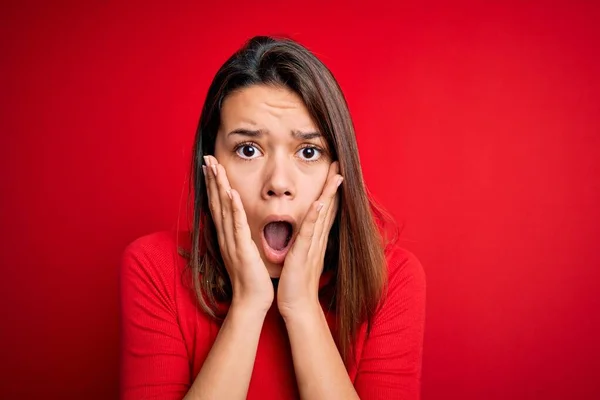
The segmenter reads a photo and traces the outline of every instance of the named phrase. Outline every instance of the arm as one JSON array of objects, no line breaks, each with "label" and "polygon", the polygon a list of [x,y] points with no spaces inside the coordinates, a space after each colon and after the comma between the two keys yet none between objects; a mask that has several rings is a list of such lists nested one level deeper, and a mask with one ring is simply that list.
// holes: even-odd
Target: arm
[{"label": "arm", "polygon": [[159,256],[161,261],[170,259],[170,255],[159,250],[156,236],[139,238],[125,250],[121,263],[120,274],[121,340],[121,371],[120,398],[124,400],[143,399],[182,399],[190,385],[190,370],[185,343],[177,321],[177,314],[174,296],[174,267],[171,262],[157,262]]},{"label": "arm", "polygon": [[353,386],[332,336],[321,306],[317,302],[313,307],[285,318],[286,325],[291,346],[294,366],[300,394],[302,399],[341,399],[345,400],[358,399],[358,395]]},{"label": "arm", "polygon": [[245,212],[238,192],[230,187],[225,169],[211,156],[206,156],[203,170],[210,207],[219,237],[219,247],[232,283],[233,297],[231,306],[214,343],[201,369],[185,399],[190,400],[213,399],[246,399],[256,354],[260,334],[266,314],[273,301],[274,293],[268,272],[252,239]]},{"label": "arm", "polygon": [[245,399],[254,362],[258,340],[266,312],[233,303],[202,368],[191,387],[190,365],[186,348],[178,323],[173,286],[175,277],[174,266],[164,260],[168,259],[155,244],[142,239],[135,242],[125,251],[121,266],[121,331],[122,335],[121,374],[121,399],[201,399],[208,398]]},{"label": "arm", "polygon": [[359,398],[349,378],[344,364],[332,336],[324,314],[319,302],[318,290],[320,277],[322,272],[327,240],[338,206],[337,190],[342,181],[337,161],[330,165],[327,183],[318,201],[309,209],[294,243],[286,258],[280,279],[278,290],[278,306],[286,325],[291,346],[294,367],[300,394],[303,399],[338,399],[349,400]]},{"label": "arm", "polygon": [[189,400],[212,399],[245,399],[247,394],[256,354],[260,334],[265,316],[265,312],[245,309],[240,306],[232,305],[202,368],[184,399]]},{"label": "arm", "polygon": [[374,319],[370,335],[366,339],[362,352],[354,385],[361,399],[391,399],[418,400],[420,396],[420,380],[421,376],[425,317],[426,284],[425,273],[418,259],[411,253],[403,249],[396,248],[388,258],[389,270],[388,292]]},{"label": "arm", "polygon": [[387,400],[391,399],[418,400],[420,396],[420,384],[425,312],[425,276],[422,266],[416,257],[407,251],[396,249],[389,258],[389,281],[387,293],[374,319],[372,330],[364,345],[354,386],[352,385],[331,334],[321,307],[318,305],[285,317],[300,394],[303,399],[340,399]]}]

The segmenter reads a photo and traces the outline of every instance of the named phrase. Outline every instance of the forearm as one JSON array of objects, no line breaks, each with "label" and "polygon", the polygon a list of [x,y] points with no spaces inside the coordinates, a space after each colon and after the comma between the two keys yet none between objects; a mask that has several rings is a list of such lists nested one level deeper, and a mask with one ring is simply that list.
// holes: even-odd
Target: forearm
[{"label": "forearm", "polygon": [[320,306],[316,304],[303,312],[299,312],[285,320],[292,351],[293,362],[301,398],[309,400],[318,399],[359,399],[349,378],[343,362],[332,336],[325,317]]},{"label": "forearm", "polygon": [[199,373],[184,400],[221,399],[246,399],[248,388],[254,364],[260,334],[266,313],[260,311],[256,311],[232,305],[227,315],[212,347]]}]

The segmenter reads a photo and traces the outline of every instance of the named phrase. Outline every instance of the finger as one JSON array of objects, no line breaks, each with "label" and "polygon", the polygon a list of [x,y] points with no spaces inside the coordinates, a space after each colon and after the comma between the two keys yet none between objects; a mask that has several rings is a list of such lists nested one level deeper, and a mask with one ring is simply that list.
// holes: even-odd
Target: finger
[{"label": "finger", "polygon": [[327,212],[327,216],[325,217],[324,230],[321,236],[319,246],[317,246],[319,249],[319,253],[320,260],[323,260],[327,249],[327,245],[331,229],[336,218],[340,200],[339,189],[334,197],[333,204],[329,208]]},{"label": "finger", "polygon": [[220,247],[225,250],[223,246],[226,246],[224,230],[222,228],[222,220],[221,199],[219,195],[216,179],[213,169],[213,163],[217,160],[210,156],[205,156],[204,158],[206,166],[205,170],[206,170],[205,178],[207,181],[207,191],[209,203],[209,206],[216,230]]},{"label": "finger", "polygon": [[232,210],[232,202],[231,187],[227,177],[226,169],[222,165],[216,164],[215,168],[216,170],[216,179],[219,198],[220,196],[221,212],[221,223],[227,248],[226,250],[232,254],[235,250],[234,225]]},{"label": "finger", "polygon": [[338,213],[340,201],[340,190],[339,188],[334,197],[334,198],[332,206],[329,208],[327,218],[326,216],[325,225],[327,232],[325,236],[323,237],[327,238],[330,230]]},{"label": "finger", "polygon": [[322,202],[324,205],[315,227],[315,233],[312,239],[313,242],[310,251],[311,256],[314,254],[321,254],[326,245],[329,233],[330,230],[337,211],[338,202],[337,189],[343,180],[340,175],[336,175],[330,184],[328,190],[327,188],[323,195],[327,199]]},{"label": "finger", "polygon": [[[209,209],[210,214],[212,215],[213,213],[212,208],[213,210],[213,206],[211,203],[211,193],[209,179],[210,179],[208,175],[213,173],[208,171],[210,171],[210,167],[206,165],[202,165],[203,175],[206,191],[207,202]],[[214,221],[216,225],[216,222],[213,216],[213,221]]]},{"label": "finger", "polygon": [[333,197],[329,203],[327,209],[325,217],[323,219],[323,231],[319,233],[322,234],[319,236],[321,240],[327,239],[329,232],[334,220],[338,210],[339,200],[340,199],[339,192],[339,185],[338,190],[335,192]]},{"label": "finger", "polygon": [[232,208],[233,230],[236,250],[237,249],[243,252],[248,252],[251,238],[251,234],[246,215],[239,193],[235,189],[231,189],[232,201]]},{"label": "finger", "polygon": [[219,164],[217,159],[213,156],[207,156],[207,160],[209,164],[209,175],[212,179],[213,184],[212,189],[212,194],[219,199],[219,203],[220,207],[218,212],[219,228],[221,235],[221,250],[229,255],[235,249],[235,245],[233,235],[233,224],[231,210],[231,197],[229,191],[231,189],[228,181],[226,172],[223,166]]},{"label": "finger", "polygon": [[337,173],[339,169],[335,162],[330,168],[328,180],[319,200],[324,204],[324,208],[317,222],[315,229],[315,235],[313,239],[314,242],[313,249],[320,252],[320,248],[326,243],[330,227],[330,222],[335,214],[334,213],[337,209],[336,196],[338,188],[343,178]]},{"label": "finger", "polygon": [[323,211],[322,209],[324,205],[322,202],[318,201],[313,203],[303,221],[300,230],[290,251],[291,253],[308,255],[313,239],[315,231],[315,227],[319,216]]},{"label": "finger", "polygon": [[337,175],[334,180],[335,184],[335,191],[333,194],[333,196],[329,202],[329,206],[327,209],[327,214],[324,219],[324,225],[325,233],[322,237],[326,238],[336,216],[338,209],[340,197],[340,187],[344,180],[341,175]]}]

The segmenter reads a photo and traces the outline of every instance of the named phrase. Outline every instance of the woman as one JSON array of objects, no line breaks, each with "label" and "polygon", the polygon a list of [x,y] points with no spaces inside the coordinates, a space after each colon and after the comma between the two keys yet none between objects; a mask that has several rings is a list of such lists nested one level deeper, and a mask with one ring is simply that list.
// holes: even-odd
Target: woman
[{"label": "woman", "polygon": [[425,277],[418,259],[392,241],[385,241],[389,218],[370,201],[362,176],[353,126],[343,94],[329,70],[303,46],[288,39],[254,37],[221,67],[210,86],[197,130],[192,161],[193,221],[190,234],[155,233],[136,240],[125,250],[121,273],[122,319],[122,398],[193,399],[353,399],[417,399],[419,395],[425,303]]}]

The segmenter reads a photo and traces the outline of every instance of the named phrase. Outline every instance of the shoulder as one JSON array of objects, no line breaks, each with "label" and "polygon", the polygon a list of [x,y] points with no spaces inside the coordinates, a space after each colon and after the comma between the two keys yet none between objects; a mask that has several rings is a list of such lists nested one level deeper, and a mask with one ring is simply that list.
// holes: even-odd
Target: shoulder
[{"label": "shoulder", "polygon": [[169,264],[173,257],[180,257],[179,252],[180,249],[189,250],[189,235],[187,232],[161,231],[145,235],[138,238],[127,245],[123,253],[123,257],[132,257],[148,261],[157,261]]},{"label": "shoulder", "polygon": [[189,240],[184,232],[166,231],[159,231],[142,236],[134,240],[127,245],[124,254],[150,254],[157,255],[176,251],[178,245],[186,245]]},{"label": "shoulder", "polygon": [[388,270],[388,279],[382,300],[369,326],[365,328],[365,341],[361,349],[355,386],[361,397],[396,397],[402,392],[407,398],[416,399],[419,395],[425,321],[425,273],[420,261],[413,253],[397,244],[387,246],[385,252]]},{"label": "shoulder", "polygon": [[180,248],[187,249],[189,244],[189,236],[183,232],[167,231],[161,231],[145,235],[138,238],[129,243],[125,248],[122,254],[121,263],[121,278],[137,278],[146,281],[152,281],[157,283],[167,289],[173,289],[176,274],[181,271],[185,261],[179,252]]},{"label": "shoulder", "polygon": [[422,265],[418,258],[410,251],[400,245],[399,241],[401,230],[394,219],[383,209],[374,203],[372,207],[375,222],[381,236],[386,242],[384,251],[387,266],[388,280],[388,284],[392,285],[400,280],[412,279],[416,285],[425,287],[425,273]]},{"label": "shoulder", "polygon": [[388,279],[393,280],[412,278],[420,282],[425,286],[425,271],[420,261],[414,253],[401,246],[397,243],[393,243],[386,248],[385,255],[387,265]]},{"label": "shoulder", "polygon": [[383,309],[395,309],[398,311],[407,306],[419,308],[424,308],[426,292],[426,275],[422,264],[415,254],[396,243],[386,247],[385,253],[387,266],[387,282],[382,301],[382,305]]}]

